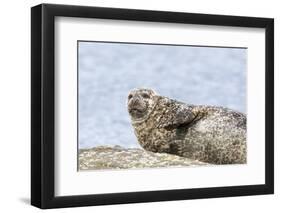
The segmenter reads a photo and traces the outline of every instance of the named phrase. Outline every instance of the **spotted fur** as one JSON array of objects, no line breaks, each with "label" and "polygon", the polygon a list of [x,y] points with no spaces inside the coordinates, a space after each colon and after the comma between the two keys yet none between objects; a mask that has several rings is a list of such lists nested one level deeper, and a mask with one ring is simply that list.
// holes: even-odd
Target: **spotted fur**
[{"label": "spotted fur", "polygon": [[140,145],[146,150],[154,152],[161,152],[173,154],[209,163],[218,164],[242,164],[246,163],[247,156],[246,137],[246,115],[242,113],[226,108],[213,106],[199,106],[186,104],[169,98],[157,95],[153,90],[147,89],[135,89],[129,93],[128,108],[135,134]]}]

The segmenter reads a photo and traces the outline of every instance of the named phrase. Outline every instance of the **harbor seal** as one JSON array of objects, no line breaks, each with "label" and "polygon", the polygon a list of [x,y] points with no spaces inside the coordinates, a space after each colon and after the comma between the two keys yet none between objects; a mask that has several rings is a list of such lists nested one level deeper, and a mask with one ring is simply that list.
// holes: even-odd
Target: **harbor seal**
[{"label": "harbor seal", "polygon": [[246,115],[236,111],[222,107],[215,106],[195,105],[188,104],[159,95],[153,89],[141,89],[130,90],[128,97],[127,104],[128,111],[130,115],[135,134],[140,145],[147,151],[172,154],[204,162],[215,164],[242,164],[246,163],[247,156],[246,137]]}]

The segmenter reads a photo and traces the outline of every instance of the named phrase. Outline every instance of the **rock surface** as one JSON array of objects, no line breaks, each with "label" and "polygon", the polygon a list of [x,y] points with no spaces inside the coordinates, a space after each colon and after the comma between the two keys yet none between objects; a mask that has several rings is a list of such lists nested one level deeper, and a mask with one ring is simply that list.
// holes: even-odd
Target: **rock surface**
[{"label": "rock surface", "polygon": [[94,148],[88,149],[79,149],[79,171],[88,170],[111,169],[120,169],[143,168],[168,167],[179,167],[209,165],[199,161],[164,153],[155,153],[146,151],[142,149],[134,148],[124,148],[120,146],[108,147],[110,146],[99,146]]}]

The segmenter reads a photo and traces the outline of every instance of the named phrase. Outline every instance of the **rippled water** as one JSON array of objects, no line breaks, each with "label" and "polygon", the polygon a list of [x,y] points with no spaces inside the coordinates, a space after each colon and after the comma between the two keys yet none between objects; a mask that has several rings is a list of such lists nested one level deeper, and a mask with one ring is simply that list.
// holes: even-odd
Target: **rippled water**
[{"label": "rippled water", "polygon": [[139,87],[143,87],[152,88],[162,95],[188,103],[195,104],[199,104],[218,105],[228,107],[246,113],[246,85],[247,63],[247,49],[233,48],[222,48],[179,46],[131,44],[89,42],[79,42],[79,59],[78,63],[79,73],[79,148],[88,148],[100,145],[120,145],[124,147],[139,147],[137,141],[132,129],[126,107],[126,100],[129,90]]}]

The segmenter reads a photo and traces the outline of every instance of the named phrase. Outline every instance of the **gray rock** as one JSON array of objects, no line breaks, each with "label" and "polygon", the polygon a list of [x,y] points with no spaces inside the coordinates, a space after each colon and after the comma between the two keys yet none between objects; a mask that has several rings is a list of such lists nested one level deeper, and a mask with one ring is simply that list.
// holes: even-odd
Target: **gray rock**
[{"label": "gray rock", "polygon": [[94,148],[88,149],[79,149],[79,171],[88,170],[113,169],[122,169],[145,168],[170,167],[179,167],[209,165],[199,161],[164,153],[155,153],[136,148],[124,148],[120,146],[116,146],[112,147],[108,146],[99,146]]}]

